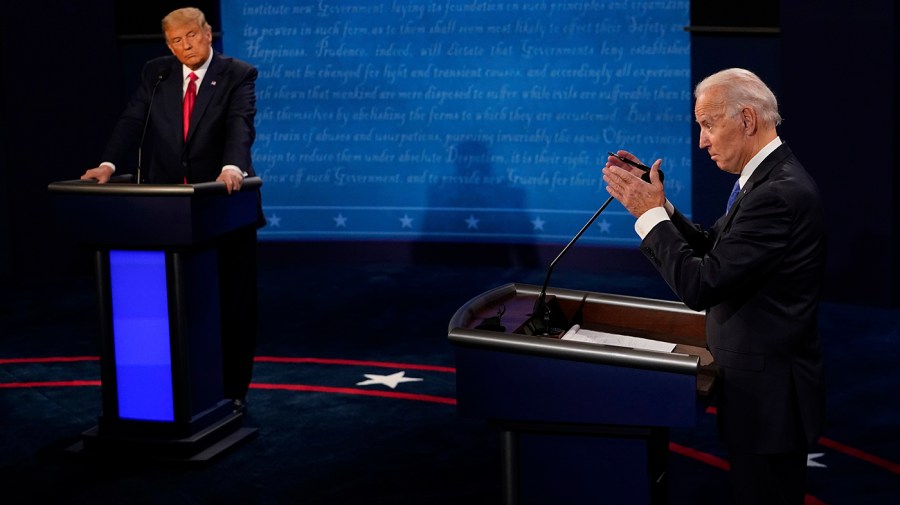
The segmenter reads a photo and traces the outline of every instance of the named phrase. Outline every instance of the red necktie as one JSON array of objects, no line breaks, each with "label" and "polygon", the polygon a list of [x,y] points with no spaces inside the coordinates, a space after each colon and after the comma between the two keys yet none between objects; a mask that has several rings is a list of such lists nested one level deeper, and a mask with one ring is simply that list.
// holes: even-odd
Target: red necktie
[{"label": "red necktie", "polygon": [[189,81],[183,100],[183,122],[184,140],[186,141],[188,134],[189,127],[192,110],[195,102],[197,92],[195,82],[197,79],[196,73],[192,72],[188,75]]}]

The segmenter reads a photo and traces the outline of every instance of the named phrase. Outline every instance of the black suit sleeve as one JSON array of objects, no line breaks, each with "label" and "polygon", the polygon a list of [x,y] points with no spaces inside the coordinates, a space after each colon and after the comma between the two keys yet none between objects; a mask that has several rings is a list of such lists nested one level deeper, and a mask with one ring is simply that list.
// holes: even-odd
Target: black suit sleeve
[{"label": "black suit sleeve", "polygon": [[[642,242],[641,248],[647,255],[655,258],[654,263],[664,279],[686,305],[695,310],[707,309],[743,292],[753,292],[752,285],[760,279],[764,279],[779,265],[790,239],[792,220],[792,209],[785,196],[776,191],[764,190],[755,192],[743,200],[741,211],[729,222],[724,217],[707,233],[689,225],[684,217],[676,217],[674,221],[664,222],[654,227]],[[728,223],[728,233],[721,233],[718,228]]]},{"label": "black suit sleeve", "polygon": [[233,89],[229,98],[228,108],[225,119],[225,142],[223,156],[223,165],[236,165],[251,176],[255,175],[251,159],[251,147],[255,139],[254,117],[256,112],[255,103],[255,82],[258,76],[258,72],[256,68],[235,60],[233,64],[237,66],[237,84]]}]

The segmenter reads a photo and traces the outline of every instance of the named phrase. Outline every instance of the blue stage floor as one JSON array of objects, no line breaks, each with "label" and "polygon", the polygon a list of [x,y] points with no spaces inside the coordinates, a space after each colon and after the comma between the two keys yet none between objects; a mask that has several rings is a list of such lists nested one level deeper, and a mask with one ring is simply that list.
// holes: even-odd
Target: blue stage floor
[{"label": "blue stage floor", "polygon": [[[507,282],[543,283],[544,269],[485,267],[408,266],[388,263],[292,265],[282,261],[261,264],[260,283],[263,323],[246,424],[259,428],[259,436],[208,466],[196,468],[112,464],[64,456],[62,451],[96,423],[100,408],[99,372],[93,280],[88,277],[3,288],[0,307],[0,483],[5,503],[108,504],[500,504],[500,459],[498,435],[481,421],[461,418],[456,414],[454,357],[446,337],[449,318],[469,298]],[[829,388],[829,423],[822,441],[809,458],[808,504],[884,504],[900,502],[900,311],[825,303],[821,315]],[[716,437],[714,413],[709,413],[694,428],[671,431],[669,497],[673,505],[727,504],[727,472]],[[659,279],[639,276],[589,274],[561,269],[554,276],[554,286],[650,297],[672,297]]]}]

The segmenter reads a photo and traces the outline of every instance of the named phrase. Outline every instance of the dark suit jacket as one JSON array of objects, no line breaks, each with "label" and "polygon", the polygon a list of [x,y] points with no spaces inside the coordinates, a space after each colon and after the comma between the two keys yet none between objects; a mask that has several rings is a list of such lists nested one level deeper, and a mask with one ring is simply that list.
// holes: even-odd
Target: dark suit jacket
[{"label": "dark suit jacket", "polygon": [[706,324],[707,342],[722,379],[719,420],[725,444],[731,449],[757,453],[780,453],[807,447],[819,437],[824,419],[825,401],[822,357],[817,324],[817,312],[823,283],[825,262],[825,227],[823,210],[816,185],[785,143],[763,161],[744,186],[730,213],[705,232],[677,211],[672,220],[658,224],[642,241],[641,248],[683,302],[694,310],[708,310]]},{"label": "dark suit jacket", "polygon": [[135,158],[153,90],[161,74],[166,76],[159,84],[152,102],[146,136],[143,147],[142,178],[151,183],[182,183],[185,176],[190,183],[214,181],[225,165],[235,165],[250,175],[255,175],[252,165],[250,151],[255,135],[254,121],[255,111],[255,83],[258,73],[254,67],[242,61],[214,54],[197,94],[187,140],[183,139],[182,110],[182,65],[173,55],[150,60],[144,67],[140,86],[124,111],[104,151],[103,159],[122,167]]}]

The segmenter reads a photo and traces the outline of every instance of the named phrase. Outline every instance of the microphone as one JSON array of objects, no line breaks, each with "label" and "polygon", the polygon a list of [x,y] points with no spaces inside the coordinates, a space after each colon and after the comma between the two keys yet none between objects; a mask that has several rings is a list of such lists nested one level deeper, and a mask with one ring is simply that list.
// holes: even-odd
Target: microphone
[{"label": "microphone", "polygon": [[165,80],[169,75],[171,69],[164,67],[159,67],[157,75],[157,79],[152,89],[147,111],[138,148],[137,157],[136,180],[136,184],[141,184],[142,147],[144,142],[148,126],[154,98],[157,90],[161,82]]},{"label": "microphone", "polygon": [[[592,216],[549,265],[547,273],[542,288],[534,306],[532,315],[527,325],[532,331],[531,335],[553,335],[562,333],[563,329],[551,326],[551,310],[546,301],[546,292],[555,266],[574,244],[589,228],[597,218],[614,199],[611,195]],[[611,153],[609,154],[646,172],[640,178],[650,184],[649,172],[650,168]],[[664,179],[663,173],[660,169],[658,172],[661,183]]]}]

